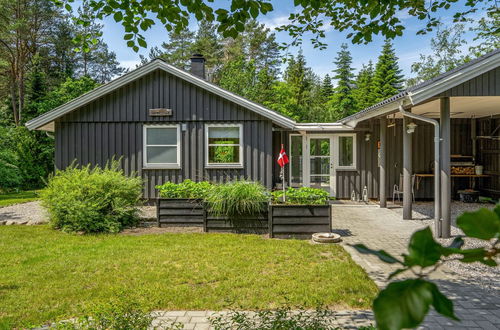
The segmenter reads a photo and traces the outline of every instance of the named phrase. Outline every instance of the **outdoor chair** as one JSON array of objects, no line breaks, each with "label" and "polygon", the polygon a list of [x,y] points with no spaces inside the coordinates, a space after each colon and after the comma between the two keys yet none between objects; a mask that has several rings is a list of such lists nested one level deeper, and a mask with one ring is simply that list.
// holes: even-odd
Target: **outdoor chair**
[{"label": "outdoor chair", "polygon": [[[400,174],[399,180],[399,184],[397,186],[396,183],[393,187],[393,202],[394,204],[395,200],[396,195],[399,203],[400,201],[401,196],[403,196],[403,174]],[[412,175],[411,185],[412,193],[412,197],[414,203],[415,201],[414,185],[415,183],[415,175]]]}]

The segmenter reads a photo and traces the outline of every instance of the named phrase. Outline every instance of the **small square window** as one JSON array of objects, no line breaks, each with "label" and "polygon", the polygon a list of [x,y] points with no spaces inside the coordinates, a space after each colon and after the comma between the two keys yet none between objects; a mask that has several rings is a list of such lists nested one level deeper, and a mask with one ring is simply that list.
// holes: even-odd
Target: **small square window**
[{"label": "small square window", "polygon": [[179,168],[180,164],[179,160],[180,156],[180,134],[178,125],[172,126],[173,125],[164,126],[154,125],[150,126],[144,126],[144,166],[147,168]]},{"label": "small square window", "polygon": [[238,124],[230,124],[226,125],[218,124],[206,125],[207,165],[209,167],[237,167],[242,166],[242,126]]}]

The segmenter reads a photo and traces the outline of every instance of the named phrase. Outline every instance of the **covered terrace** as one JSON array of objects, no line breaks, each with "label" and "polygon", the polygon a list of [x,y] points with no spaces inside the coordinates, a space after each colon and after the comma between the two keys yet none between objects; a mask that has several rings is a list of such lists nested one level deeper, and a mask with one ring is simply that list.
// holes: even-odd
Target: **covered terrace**
[{"label": "covered terrace", "polygon": [[[459,198],[459,190],[464,196],[470,193],[495,198],[500,197],[500,49],[492,52],[428,81],[423,82],[341,121],[344,124],[353,128],[364,125],[368,122],[379,130],[378,135],[379,194],[380,207],[387,207],[387,197],[393,193],[386,176],[392,166],[389,159],[400,153],[402,157],[402,171],[403,219],[411,219],[414,193],[421,198],[434,199],[435,234],[439,237],[450,238],[451,212],[451,200]],[[416,190],[426,184],[430,186],[430,180],[433,184],[428,194],[417,194]],[[396,130],[400,130],[397,135],[402,139],[402,143],[391,143],[389,150],[387,140],[396,137]],[[394,137],[388,132],[394,129]]]}]

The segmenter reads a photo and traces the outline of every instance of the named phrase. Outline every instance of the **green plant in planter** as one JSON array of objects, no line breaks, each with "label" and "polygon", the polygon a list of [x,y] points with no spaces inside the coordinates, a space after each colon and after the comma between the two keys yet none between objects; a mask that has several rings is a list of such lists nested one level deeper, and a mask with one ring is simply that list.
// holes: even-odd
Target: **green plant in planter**
[{"label": "green plant in planter", "polygon": [[284,204],[297,205],[325,205],[328,203],[329,195],[325,190],[313,188],[306,187],[296,188],[289,187],[285,193],[281,190],[277,190],[272,193],[272,199],[273,203],[283,203],[283,194],[287,195],[286,196]]},{"label": "green plant in planter", "polygon": [[215,185],[208,193],[206,197],[206,201],[211,212],[218,216],[225,216],[230,218],[234,217],[235,218],[242,216],[259,214],[265,211],[270,198],[269,193],[261,183],[242,180],[240,181],[233,181],[222,184]]},{"label": "green plant in planter", "polygon": [[195,199],[204,199],[207,195],[209,191],[214,186],[209,182],[206,181],[196,182],[188,179],[178,184],[170,182],[167,182],[162,185],[155,186],[159,191],[160,196],[164,198],[172,198]]}]

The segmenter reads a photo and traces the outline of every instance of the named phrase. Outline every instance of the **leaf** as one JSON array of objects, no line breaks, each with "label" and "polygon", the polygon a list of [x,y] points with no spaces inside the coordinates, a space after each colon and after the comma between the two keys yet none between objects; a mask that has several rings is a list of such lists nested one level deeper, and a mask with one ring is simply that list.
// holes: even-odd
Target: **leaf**
[{"label": "leaf", "polygon": [[432,304],[435,310],[442,315],[454,320],[459,320],[454,313],[453,308],[453,302],[441,293],[438,288],[434,283],[430,283],[433,297],[433,302]]},{"label": "leaf", "polygon": [[427,227],[423,229],[415,232],[412,236],[409,243],[408,250],[409,254],[405,256],[405,264],[409,266],[413,266],[417,265],[421,267],[426,267],[431,266],[435,264],[440,260],[443,251],[443,247],[438,243],[434,240],[431,229]]},{"label": "leaf", "polygon": [[352,245],[357,251],[363,254],[370,254],[375,255],[381,260],[387,263],[393,264],[396,263],[401,263],[399,260],[392,256],[390,254],[383,250],[374,250],[367,247],[363,244],[355,244],[357,245]]},{"label": "leaf", "polygon": [[411,279],[390,283],[386,288],[379,293],[378,297],[374,300],[373,309],[378,329],[384,330],[389,329],[415,328],[422,322],[429,311],[431,305],[441,314],[450,318],[457,320],[453,310],[453,304],[449,299],[442,295],[435,284],[421,279]]},{"label": "leaf", "polygon": [[115,22],[119,22],[123,19],[123,15],[121,11],[117,11],[113,16],[113,17],[115,21]]},{"label": "leaf", "polygon": [[467,236],[481,239],[485,240],[489,240],[496,237],[500,237],[500,216],[498,215],[499,209],[497,211],[498,205],[494,212],[484,208],[474,212],[466,212],[457,218],[457,225]]},{"label": "leaf", "polygon": [[377,328],[381,330],[390,329],[415,328],[423,321],[429,310],[429,308],[433,301],[433,295],[428,282],[420,279],[409,279],[409,280],[393,282],[388,285],[386,289],[382,290],[374,301],[373,306]]}]

